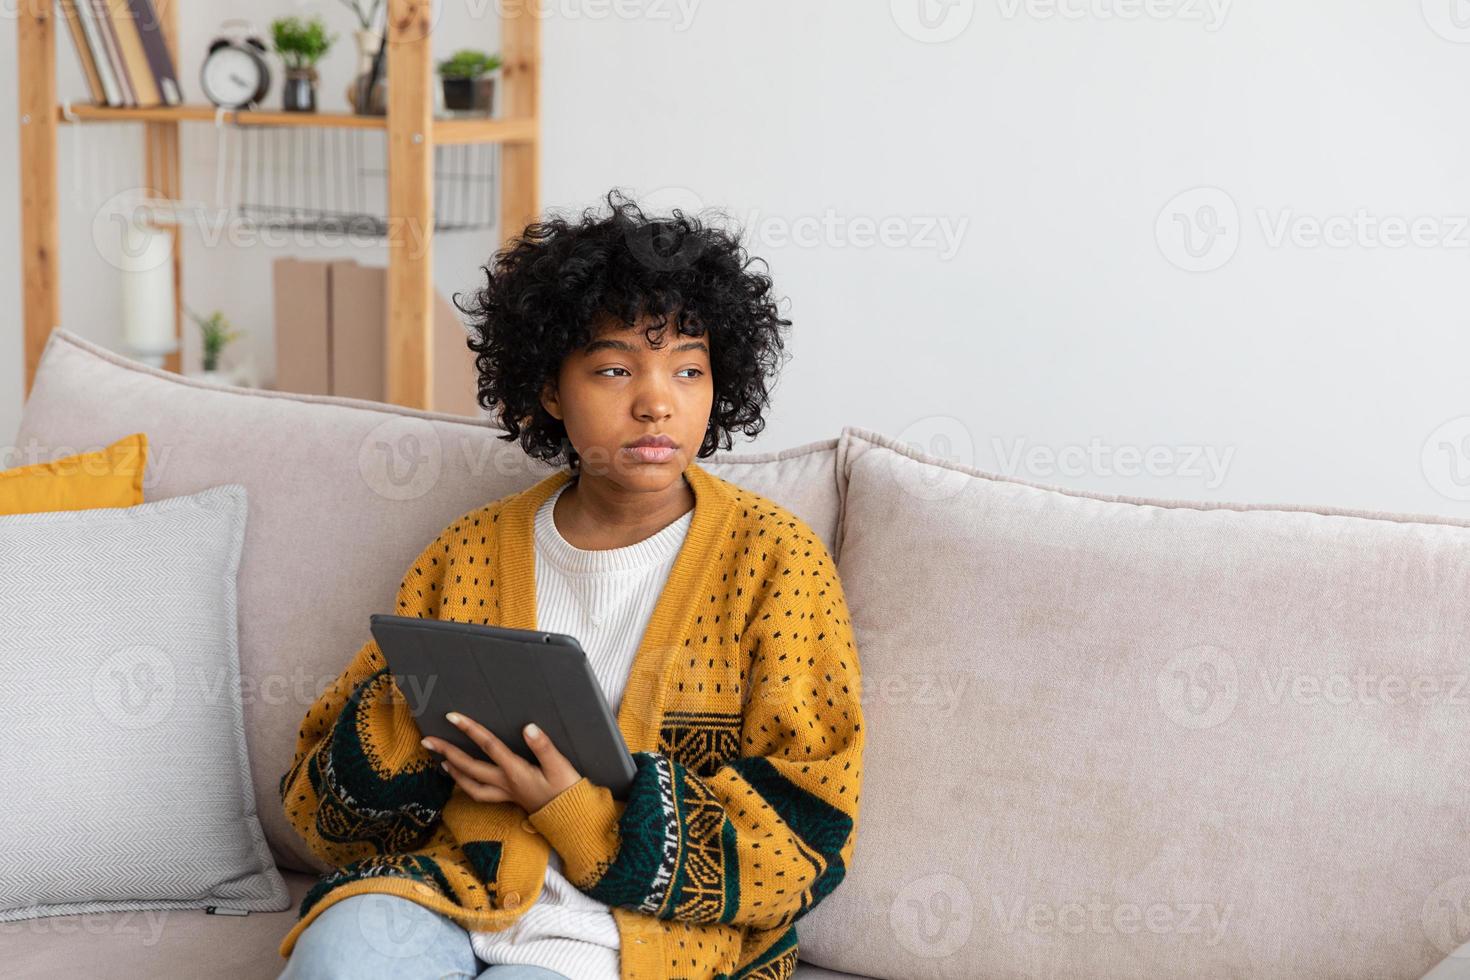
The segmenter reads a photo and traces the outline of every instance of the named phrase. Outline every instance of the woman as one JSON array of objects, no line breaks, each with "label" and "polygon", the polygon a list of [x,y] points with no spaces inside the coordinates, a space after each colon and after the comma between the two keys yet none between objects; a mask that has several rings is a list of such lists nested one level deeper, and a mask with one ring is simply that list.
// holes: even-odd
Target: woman
[{"label": "woman", "polygon": [[281,792],[287,814],[314,852],[335,866],[304,898],[298,920],[281,945],[286,977],[485,977],[494,980],[788,977],[798,956],[795,922],[843,880],[855,838],[863,742],[857,650],[838,574],[824,544],[803,521],[772,501],[716,476],[694,462],[730,445],[730,432],[758,433],[782,342],[770,278],[754,271],[735,237],[680,214],[656,221],[613,192],[610,212],[532,224],[497,256],[469,307],[482,403],[531,457],[566,465],[529,488],[463,514],[426,547],[401,579],[397,614],[569,633],[582,642],[638,768],[626,802],[585,778],[534,725],[523,733],[539,764],[523,761],[472,718],[452,717],[490,761],[421,735],[372,640],[307,713]]}]

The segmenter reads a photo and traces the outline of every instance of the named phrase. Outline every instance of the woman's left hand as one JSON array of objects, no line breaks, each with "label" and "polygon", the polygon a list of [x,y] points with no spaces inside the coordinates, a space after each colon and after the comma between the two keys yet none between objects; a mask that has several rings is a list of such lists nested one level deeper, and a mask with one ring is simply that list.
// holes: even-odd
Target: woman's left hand
[{"label": "woman's left hand", "polygon": [[491,762],[473,758],[455,746],[436,738],[427,737],[422,740],[424,747],[444,756],[443,767],[472,799],[481,802],[514,802],[529,813],[539,809],[560,793],[580,781],[581,775],[536,725],[527,725],[523,732],[527,744],[537,758],[539,765],[528,762],[482,725],[462,714],[451,713],[448,718],[486,753]]}]

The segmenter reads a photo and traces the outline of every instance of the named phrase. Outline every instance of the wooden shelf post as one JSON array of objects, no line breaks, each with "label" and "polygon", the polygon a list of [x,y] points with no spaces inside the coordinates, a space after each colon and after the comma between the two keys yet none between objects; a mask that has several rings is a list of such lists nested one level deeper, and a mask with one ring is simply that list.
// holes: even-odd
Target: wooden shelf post
[{"label": "wooden shelf post", "polygon": [[[159,199],[179,200],[182,196],[180,127],[177,120],[145,122],[143,128],[145,147],[145,174],[150,196]],[[176,220],[159,230],[170,236],[174,297],[174,330],[178,343],[176,351],[165,356],[163,368],[177,373],[182,371],[184,309],[181,229]],[[167,45],[175,64],[179,64],[177,20],[177,4],[171,0],[157,0],[156,7]]]},{"label": "wooden shelf post", "polygon": [[51,331],[60,321],[58,280],[59,214],[58,202],[54,0],[20,0],[17,22],[17,34],[20,149],[21,230],[24,337],[24,392],[29,395],[40,356]]},{"label": "wooden shelf post", "polygon": [[501,156],[499,224],[502,242],[518,234],[539,212],[540,139],[539,135],[540,23],[536,0],[504,0],[501,29],[502,77],[504,88],[504,115],[510,118],[530,119],[537,128],[532,139],[523,143],[501,145]]},{"label": "wooden shelf post", "polygon": [[433,381],[433,199],[433,68],[431,58],[432,0],[389,0],[387,18],[388,119],[387,124],[388,180],[388,231],[386,397],[390,403],[421,409],[431,408]]}]

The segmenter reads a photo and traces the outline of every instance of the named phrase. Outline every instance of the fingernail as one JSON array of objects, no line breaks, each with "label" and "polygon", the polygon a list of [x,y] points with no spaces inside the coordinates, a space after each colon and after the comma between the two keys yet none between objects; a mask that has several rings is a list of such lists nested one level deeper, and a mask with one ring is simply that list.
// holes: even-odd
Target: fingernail
[{"label": "fingernail", "polygon": [[457,712],[448,712],[446,715],[447,720],[451,723],[457,725],[461,724],[463,719]]},{"label": "fingernail", "polygon": [[524,732],[526,737],[532,739],[540,737],[541,731],[538,726],[533,723],[530,723],[525,727]]},{"label": "fingernail", "polygon": [[441,761],[440,765],[443,770],[448,771],[449,769],[449,765],[447,761]]},{"label": "fingernail", "polygon": [[426,738],[421,739],[421,745],[426,749],[432,750],[433,746],[429,738],[425,737]]}]

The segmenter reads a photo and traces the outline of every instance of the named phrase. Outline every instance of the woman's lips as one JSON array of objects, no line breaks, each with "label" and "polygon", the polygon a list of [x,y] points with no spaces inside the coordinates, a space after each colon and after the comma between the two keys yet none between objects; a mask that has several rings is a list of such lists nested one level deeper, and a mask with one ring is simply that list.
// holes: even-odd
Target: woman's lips
[{"label": "woman's lips", "polygon": [[674,458],[676,454],[676,449],[672,447],[658,446],[636,446],[634,447],[624,447],[624,451],[632,455],[636,461],[648,463],[659,463],[666,462]]}]

